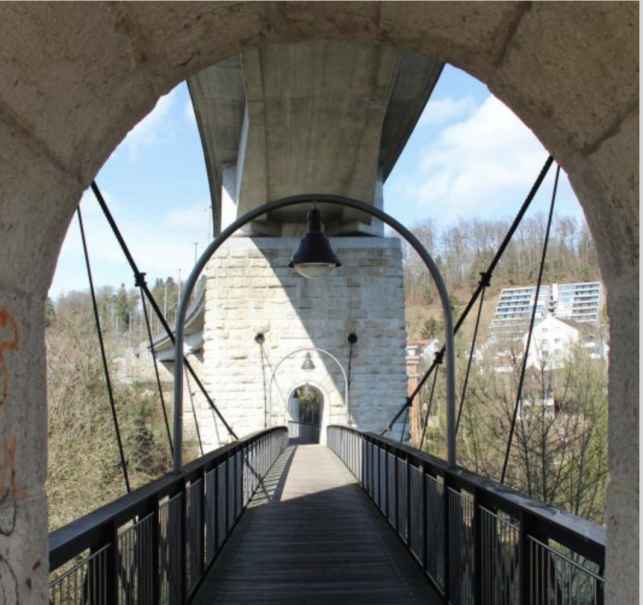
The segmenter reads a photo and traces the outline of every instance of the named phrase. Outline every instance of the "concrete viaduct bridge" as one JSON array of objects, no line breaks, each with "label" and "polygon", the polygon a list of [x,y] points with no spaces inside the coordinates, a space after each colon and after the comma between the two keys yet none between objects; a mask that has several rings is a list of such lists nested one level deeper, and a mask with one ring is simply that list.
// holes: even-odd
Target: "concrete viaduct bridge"
[{"label": "concrete viaduct bridge", "polygon": [[[263,602],[401,602],[417,600],[459,603],[637,602],[638,590],[638,3],[404,3],[215,2],[211,3],[3,4],[0,8],[0,155],[0,448],[0,601],[11,603],[79,602],[93,603]],[[331,413],[323,425],[328,446],[289,446],[278,416],[270,419],[271,427],[234,442],[52,535],[48,557],[44,484],[46,464],[46,401],[42,308],[64,234],[82,192],[126,132],[175,84],[189,77],[202,129],[214,199],[215,229],[263,201],[302,191],[348,195],[380,205],[382,185],[443,61],[453,63],[485,82],[536,134],[569,174],[595,239],[608,296],[611,338],[610,381],[610,478],[607,515],[607,549],[601,530],[370,432],[380,420],[357,406],[353,422],[365,430],[341,426]],[[330,235],[376,242],[382,226],[359,214],[323,208]],[[272,214],[250,225],[245,240],[297,237],[303,227],[301,211]],[[338,56],[344,72],[335,80],[302,82],[296,75],[303,57],[317,67]],[[48,593],[48,565],[62,568],[78,556],[83,560]],[[222,98],[212,92],[220,79],[235,93]],[[272,339],[273,326],[252,325],[249,330]],[[322,119],[337,102],[342,109],[334,123]],[[363,82],[350,69],[357,64],[369,66]],[[289,325],[293,339],[312,338]],[[274,126],[291,119],[289,133]],[[382,338],[396,340],[392,326]],[[321,84],[335,87],[329,98]],[[340,559],[341,571],[328,571]],[[579,570],[578,558],[591,562]]]}]

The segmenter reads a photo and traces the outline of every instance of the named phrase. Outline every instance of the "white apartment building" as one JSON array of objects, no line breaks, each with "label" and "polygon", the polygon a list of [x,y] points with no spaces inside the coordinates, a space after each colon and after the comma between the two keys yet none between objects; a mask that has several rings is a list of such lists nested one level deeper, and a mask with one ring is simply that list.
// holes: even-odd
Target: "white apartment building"
[{"label": "white apartment building", "polygon": [[500,338],[519,339],[528,328],[535,304],[536,312],[534,325],[538,326],[548,315],[578,323],[589,323],[597,325],[603,302],[603,290],[600,282],[585,282],[579,283],[542,285],[536,301],[536,286],[507,288],[502,290],[491,326],[492,333]]},{"label": "white apartment building", "polygon": [[534,306],[536,306],[535,326],[539,324],[547,314],[550,301],[550,288],[547,284],[540,288],[536,301],[536,287],[532,286],[508,288],[502,290],[491,326],[492,332],[500,338],[504,337],[515,338],[521,336],[529,325]]},{"label": "white apartment building", "polygon": [[590,322],[596,324],[602,307],[603,292],[600,282],[588,282],[584,283],[558,284],[552,285],[552,296],[553,312],[556,317],[582,323]]}]

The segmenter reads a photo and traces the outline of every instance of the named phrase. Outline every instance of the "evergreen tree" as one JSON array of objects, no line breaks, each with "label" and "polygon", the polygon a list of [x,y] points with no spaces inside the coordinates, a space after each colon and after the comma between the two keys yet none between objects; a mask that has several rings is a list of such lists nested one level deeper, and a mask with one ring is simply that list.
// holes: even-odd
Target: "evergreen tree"
[{"label": "evergreen tree", "polygon": [[115,296],[115,312],[117,319],[118,330],[122,333],[128,329],[130,322],[130,307],[128,294],[123,283]]}]

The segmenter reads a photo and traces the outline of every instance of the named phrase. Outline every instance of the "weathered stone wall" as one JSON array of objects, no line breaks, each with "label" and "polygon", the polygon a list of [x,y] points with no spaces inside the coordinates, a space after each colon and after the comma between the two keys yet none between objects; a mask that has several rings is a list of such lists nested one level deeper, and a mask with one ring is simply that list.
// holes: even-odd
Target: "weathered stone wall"
[{"label": "weathered stone wall", "polygon": [[[267,424],[282,424],[287,421],[289,397],[294,389],[308,382],[321,390],[325,399],[322,424],[346,422],[344,399],[345,383],[342,371],[348,373],[349,351],[348,334],[355,333],[359,338],[353,349],[349,396],[350,420],[358,427],[373,430],[384,425],[405,400],[406,390],[404,299],[400,241],[393,238],[330,238],[342,266],[326,277],[310,281],[286,266],[299,240],[295,238],[238,238],[229,240],[209,263],[203,371],[206,386],[229,423],[240,436],[262,428]],[[199,399],[199,421],[202,437],[210,448],[217,443],[211,414],[205,402]],[[311,351],[315,369],[307,372],[301,369],[306,349],[321,349],[333,356]],[[265,335],[264,349],[254,341],[259,332]]]}]

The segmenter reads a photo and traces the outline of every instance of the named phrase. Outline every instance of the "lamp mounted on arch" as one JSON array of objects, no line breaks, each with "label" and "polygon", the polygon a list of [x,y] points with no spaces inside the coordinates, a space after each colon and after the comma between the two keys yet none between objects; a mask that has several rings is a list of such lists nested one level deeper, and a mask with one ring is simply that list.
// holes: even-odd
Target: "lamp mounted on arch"
[{"label": "lamp mounted on arch", "polygon": [[342,265],[335,255],[328,239],[323,232],[321,214],[315,203],[307,216],[307,233],[302,239],[288,266],[294,269],[303,276],[310,279],[318,278],[326,275],[335,268]]}]

